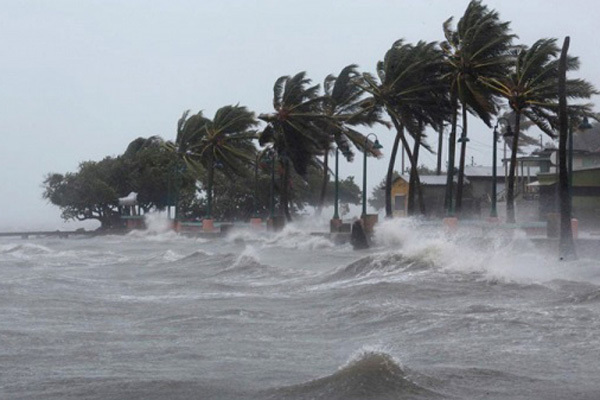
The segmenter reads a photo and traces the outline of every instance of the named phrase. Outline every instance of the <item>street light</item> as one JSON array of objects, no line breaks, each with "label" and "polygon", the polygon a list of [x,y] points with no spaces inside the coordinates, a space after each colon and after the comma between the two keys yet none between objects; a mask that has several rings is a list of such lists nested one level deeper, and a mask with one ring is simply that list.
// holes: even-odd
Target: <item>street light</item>
[{"label": "street light", "polygon": [[493,135],[493,167],[492,194],[492,202],[490,214],[490,218],[494,219],[498,218],[497,207],[497,148],[498,134],[497,129],[499,125],[500,121],[504,121],[508,131],[504,135],[504,137],[509,137],[513,136],[512,128],[509,121],[506,118],[502,117],[497,119],[496,125],[494,126]]},{"label": "street light", "polygon": [[254,186],[253,207],[253,218],[257,218],[259,217],[258,208],[258,170],[259,158],[260,158],[262,154],[258,152],[255,158],[254,173]]},{"label": "street light", "polygon": [[461,135],[457,142],[461,144],[461,150],[459,164],[459,171],[457,189],[457,199],[456,206],[459,210],[460,213],[462,209],[462,196],[464,184],[464,169],[466,153],[466,144],[470,141],[466,135],[466,131],[461,126]]},{"label": "street light", "polygon": [[375,138],[375,142],[371,145],[370,149],[374,149],[378,150],[384,147],[379,143],[376,133],[370,133],[365,137],[363,151],[364,155],[363,168],[363,182],[362,205],[362,213],[361,217],[365,218],[367,214],[366,210],[367,204],[367,197],[366,192],[367,188],[367,145],[370,137],[372,134]]},{"label": "street light", "polygon": [[[335,192],[334,203],[334,211],[333,220],[339,220],[339,211],[338,213],[339,207],[338,208],[339,200],[339,150],[340,152],[339,146],[336,146],[335,155],[335,189],[334,194]],[[349,157],[351,154],[348,149],[342,149],[342,153],[345,157]]]},{"label": "street light", "polygon": [[273,221],[274,213],[274,192],[275,170],[275,151],[271,148],[267,154],[268,158],[267,159],[271,166],[271,174],[270,189],[269,212],[269,218]]}]

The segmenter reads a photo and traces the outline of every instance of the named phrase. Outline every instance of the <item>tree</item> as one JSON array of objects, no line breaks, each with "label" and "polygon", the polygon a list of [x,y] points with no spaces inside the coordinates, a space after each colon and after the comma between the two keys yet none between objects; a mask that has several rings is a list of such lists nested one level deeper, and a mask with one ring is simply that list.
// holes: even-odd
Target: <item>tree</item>
[{"label": "tree", "polygon": [[454,171],[454,158],[456,141],[457,116],[460,102],[462,113],[461,152],[460,156],[456,204],[457,212],[461,209],[467,134],[467,111],[476,115],[491,128],[491,117],[497,113],[497,101],[492,91],[482,83],[481,78],[502,77],[508,73],[510,61],[508,51],[515,36],[509,33],[509,23],[500,21],[497,12],[490,10],[478,0],[472,0],[454,30],[451,26],[453,17],[442,24],[446,40],[440,45],[444,51],[448,70],[446,77],[450,90],[452,109],[452,122],[450,135],[448,175],[445,201],[448,212],[452,210],[452,182]]},{"label": "tree", "polygon": [[[167,150],[162,139],[157,136],[146,138],[138,138],[130,143],[123,155],[116,157],[107,157],[100,161],[87,161],[80,164],[77,172],[62,174],[53,173],[48,175],[43,183],[44,189],[43,197],[61,209],[63,220],[80,220],[97,219],[103,229],[122,227],[119,209],[118,198],[127,196],[130,192],[136,192],[139,207],[146,212],[164,209],[168,203],[169,191],[174,179],[173,172],[178,161],[175,154]],[[187,206],[192,207],[195,202],[195,178],[187,173],[179,173],[180,186]]]},{"label": "tree", "polygon": [[559,108],[558,112],[559,124],[559,190],[560,212],[560,231],[559,254],[561,259],[576,259],[575,247],[572,234],[571,219],[572,206],[570,197],[567,167],[567,158],[566,154],[568,129],[567,100],[566,74],[568,67],[568,56],[567,56],[570,40],[568,35],[564,40],[558,65],[558,96]]},{"label": "tree", "polygon": [[175,172],[177,161],[175,155],[166,148],[164,140],[156,135],[149,138],[138,138],[130,143],[123,155],[119,157],[122,162],[126,173],[122,182],[127,188],[120,187],[118,191],[126,194],[132,191],[138,194],[137,199],[140,206],[146,212],[153,209],[162,210],[170,204],[170,194],[175,179],[187,179],[186,186],[193,184],[187,176],[176,177]]},{"label": "tree", "polygon": [[89,161],[80,163],[78,173],[68,173],[64,175],[55,173],[49,174],[43,182],[44,188],[43,197],[61,209],[61,215],[64,220],[85,220],[94,219],[99,221],[102,229],[121,227],[120,215],[118,211],[118,193],[114,188],[120,167],[118,159],[108,157],[99,162]]},{"label": "tree", "polygon": [[371,126],[376,123],[388,124],[380,119],[380,107],[369,107],[363,96],[364,90],[356,83],[360,75],[355,64],[344,67],[338,76],[328,75],[323,83],[324,93],[322,107],[323,114],[328,118],[319,121],[328,134],[330,143],[323,157],[323,174],[319,199],[316,206],[319,215],[324,202],[329,184],[329,168],[328,164],[329,148],[334,143],[348,161],[352,161],[354,156],[350,143],[361,151],[369,151],[374,154],[375,149],[365,150],[365,136],[353,128],[358,125]]},{"label": "tree", "polygon": [[[560,50],[556,43],[556,39],[539,39],[531,47],[521,46],[513,50],[512,55],[515,61],[509,74],[503,77],[485,78],[480,80],[497,93],[507,99],[510,108],[514,113],[514,133],[508,180],[507,197],[507,222],[515,223],[514,199],[515,195],[515,180],[517,161],[517,155],[522,127],[522,115],[551,137],[555,138],[555,131],[558,126],[558,101],[559,61],[558,57]],[[570,79],[565,81],[566,96],[571,99],[588,98],[597,93],[592,85],[582,79]],[[569,105],[569,113],[573,116],[579,116],[591,114],[591,105]],[[567,56],[565,65],[566,71],[578,70],[579,63],[576,57]]]},{"label": "tree", "polygon": [[[386,54],[383,61],[378,62],[377,67],[378,79],[369,74],[363,74],[362,86],[371,95],[373,104],[384,107],[396,130],[396,134],[391,152],[386,179],[385,198],[386,216],[392,217],[391,188],[396,156],[401,141],[411,165],[412,182],[416,187],[420,186],[418,175],[418,150],[422,144],[430,150],[424,142],[424,126],[429,125],[438,129],[448,114],[449,108],[446,89],[441,78],[443,74],[443,59],[436,43],[419,42],[415,45],[407,44],[402,40],[397,40]],[[405,132],[406,130],[414,140],[415,146],[411,151]],[[420,210],[424,212],[424,203],[420,195]]]},{"label": "tree", "polygon": [[205,218],[212,218],[213,185],[216,166],[221,167],[224,174],[229,177],[236,175],[244,175],[248,169],[244,167],[255,162],[256,149],[252,141],[258,136],[253,129],[257,124],[254,114],[245,107],[237,105],[228,105],[217,110],[212,120],[205,118],[201,112],[187,119],[186,111],[178,124],[178,131],[176,142],[169,147],[198,173],[202,170],[206,171],[204,188],[206,192],[206,207]]},{"label": "tree", "polygon": [[288,221],[292,219],[289,207],[290,164],[299,175],[304,177],[310,165],[316,164],[315,157],[324,155],[328,149],[329,137],[322,124],[324,117],[321,111],[323,98],[319,96],[319,85],[310,86],[311,80],[307,78],[305,72],[301,72],[292,77],[284,76],[278,78],[274,86],[273,106],[276,112],[269,114],[260,114],[259,118],[267,123],[259,138],[260,145],[270,144],[282,167],[282,182],[280,194],[280,201],[285,216]]}]

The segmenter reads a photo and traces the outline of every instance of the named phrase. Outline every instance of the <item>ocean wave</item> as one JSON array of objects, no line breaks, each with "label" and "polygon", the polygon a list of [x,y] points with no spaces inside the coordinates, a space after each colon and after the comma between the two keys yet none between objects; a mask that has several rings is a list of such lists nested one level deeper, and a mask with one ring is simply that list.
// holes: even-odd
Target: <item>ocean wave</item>
[{"label": "ocean wave", "polygon": [[434,399],[443,397],[437,393],[413,382],[395,359],[385,352],[373,351],[364,351],[354,357],[336,372],[328,376],[304,383],[282,388],[274,389],[268,398],[305,399],[326,399],[330,400],[343,399]]},{"label": "ocean wave", "polygon": [[249,285],[257,285],[259,282],[271,284],[276,283],[281,284],[283,279],[298,275],[293,271],[285,268],[267,265],[262,263],[259,257],[259,252],[252,246],[247,246],[233,261],[230,265],[217,272],[215,276],[221,278],[231,281],[236,282],[241,279]]},{"label": "ocean wave", "polygon": [[49,254],[53,252],[50,248],[41,245],[30,243],[24,243],[26,244],[9,245],[0,247],[0,254],[10,254],[18,256],[31,256]]},{"label": "ocean wave", "polygon": [[267,237],[264,246],[303,250],[314,250],[331,248],[336,247],[334,243],[326,237],[317,235],[312,235],[310,231],[303,230],[292,224],[285,227],[282,231],[271,237]]},{"label": "ocean wave", "polygon": [[401,253],[395,252],[389,252],[376,255],[371,255],[360,259],[346,266],[341,267],[325,278],[322,283],[342,281],[377,276],[384,276],[401,272],[427,270],[435,265],[425,258],[410,258]]}]

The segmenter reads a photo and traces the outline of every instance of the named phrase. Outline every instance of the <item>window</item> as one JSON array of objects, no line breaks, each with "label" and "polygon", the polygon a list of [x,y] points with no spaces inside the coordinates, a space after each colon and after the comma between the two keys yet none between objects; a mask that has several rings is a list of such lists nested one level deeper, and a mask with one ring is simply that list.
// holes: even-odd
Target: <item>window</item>
[{"label": "window", "polygon": [[396,195],[394,198],[394,210],[397,211],[404,211],[405,209],[405,197],[407,196]]}]

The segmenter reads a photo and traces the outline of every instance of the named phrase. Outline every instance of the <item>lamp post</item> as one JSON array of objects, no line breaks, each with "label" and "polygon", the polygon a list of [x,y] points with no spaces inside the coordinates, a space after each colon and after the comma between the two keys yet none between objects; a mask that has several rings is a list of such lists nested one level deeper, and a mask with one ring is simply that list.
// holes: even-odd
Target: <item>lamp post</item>
[{"label": "lamp post", "polygon": [[457,142],[461,144],[461,150],[459,164],[459,171],[457,187],[457,194],[456,207],[459,213],[462,211],[462,197],[464,182],[464,171],[466,152],[466,146],[469,140],[463,127],[461,127],[461,135]]},{"label": "lamp post", "polygon": [[271,149],[268,154],[269,158],[268,159],[271,165],[271,173],[270,190],[269,213],[269,218],[272,220],[274,216],[274,192],[275,170],[275,154],[273,149]]},{"label": "lamp post", "polygon": [[174,220],[178,221],[180,217],[179,205],[180,189],[181,184],[182,176],[186,169],[185,164],[181,164],[178,160],[173,168],[173,176],[174,174],[173,181],[174,179],[173,186],[174,191],[173,196],[172,203],[174,203]]},{"label": "lamp post", "polygon": [[493,178],[492,183],[492,202],[490,214],[490,219],[496,220],[498,218],[497,207],[497,148],[498,134],[497,129],[499,125],[500,121],[504,121],[507,127],[507,131],[505,137],[513,135],[510,123],[506,118],[500,117],[502,118],[498,118],[493,131],[493,157],[492,174]]},{"label": "lamp post", "polygon": [[338,177],[339,169],[339,147],[336,146],[335,155],[335,187],[334,208],[334,212],[333,219],[335,220],[339,220],[338,204],[339,200],[339,175]]},{"label": "lamp post", "polygon": [[364,155],[363,166],[363,181],[362,204],[362,218],[366,217],[367,213],[367,197],[366,193],[367,187],[367,146],[369,138],[371,135],[375,137],[375,141],[371,147],[373,149],[381,149],[383,146],[379,142],[376,133],[369,133],[365,138],[363,151]]},{"label": "lamp post", "polygon": [[258,153],[255,158],[254,173],[254,185],[253,206],[253,218],[258,218],[259,215],[258,210],[258,169],[259,159],[261,154],[259,153]]}]

